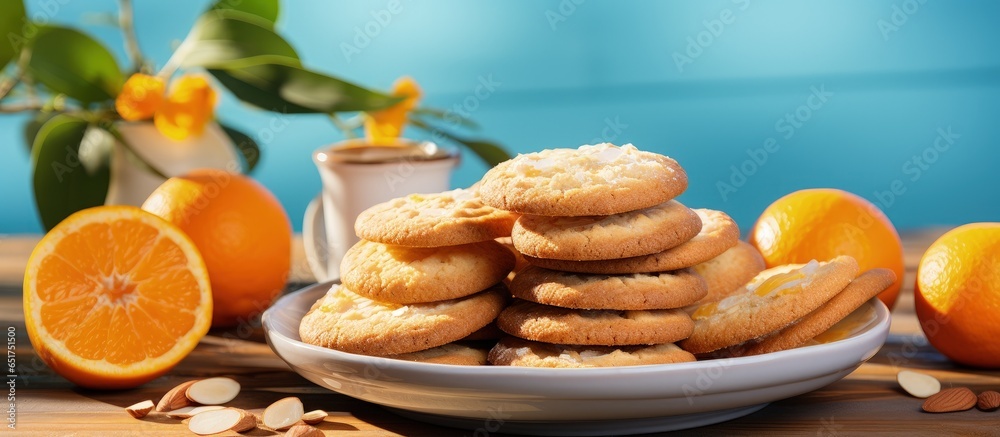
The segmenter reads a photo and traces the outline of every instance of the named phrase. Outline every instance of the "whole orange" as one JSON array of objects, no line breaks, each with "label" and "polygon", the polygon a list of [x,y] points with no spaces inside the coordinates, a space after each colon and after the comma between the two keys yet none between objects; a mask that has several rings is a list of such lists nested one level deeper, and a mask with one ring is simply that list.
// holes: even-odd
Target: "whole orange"
[{"label": "whole orange", "polygon": [[903,251],[899,235],[890,220],[875,205],[856,195],[839,189],[806,189],[791,193],[777,200],[765,209],[750,231],[749,240],[762,254],[768,267],[792,263],[804,263],[814,259],[822,261],[841,255],[850,255],[857,260],[862,272],[877,267],[892,269],[896,274],[898,280],[878,296],[891,310],[899,293],[904,273]]},{"label": "whole orange", "polygon": [[192,240],[201,253],[207,267],[214,301],[212,327],[234,326],[249,321],[264,311],[285,286],[291,263],[291,226],[287,214],[278,200],[264,187],[249,177],[214,169],[199,169],[182,176],[170,178],[159,187],[147,198],[142,208],[160,216],[180,227]]},{"label": "whole orange", "polygon": [[1000,368],[1000,281],[1000,223],[975,223],[958,227],[944,234],[929,247],[919,262],[915,288],[915,309],[923,330],[932,345],[952,360],[966,365],[990,368]]}]

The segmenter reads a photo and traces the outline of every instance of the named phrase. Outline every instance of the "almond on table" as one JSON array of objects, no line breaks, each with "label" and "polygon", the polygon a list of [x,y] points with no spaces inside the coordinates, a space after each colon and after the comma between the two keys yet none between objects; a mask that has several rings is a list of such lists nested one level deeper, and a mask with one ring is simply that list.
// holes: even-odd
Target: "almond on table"
[{"label": "almond on table", "polygon": [[924,411],[932,413],[941,413],[963,411],[973,408],[977,402],[977,397],[970,389],[963,387],[956,387],[943,390],[927,398],[922,407]]}]

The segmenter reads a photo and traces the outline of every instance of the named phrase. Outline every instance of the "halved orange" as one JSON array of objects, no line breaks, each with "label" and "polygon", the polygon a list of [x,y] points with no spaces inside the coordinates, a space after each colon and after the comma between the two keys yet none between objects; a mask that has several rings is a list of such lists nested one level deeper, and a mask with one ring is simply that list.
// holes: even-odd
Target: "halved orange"
[{"label": "halved orange", "polygon": [[135,387],[165,373],[188,354],[209,329],[212,312],[211,290],[206,267],[196,247],[180,229],[155,215],[134,207],[120,206],[101,206],[74,213],[46,234],[32,252],[25,274],[23,300],[26,326],[30,341],[40,358],[56,372],[76,384],[88,388],[111,389]]}]

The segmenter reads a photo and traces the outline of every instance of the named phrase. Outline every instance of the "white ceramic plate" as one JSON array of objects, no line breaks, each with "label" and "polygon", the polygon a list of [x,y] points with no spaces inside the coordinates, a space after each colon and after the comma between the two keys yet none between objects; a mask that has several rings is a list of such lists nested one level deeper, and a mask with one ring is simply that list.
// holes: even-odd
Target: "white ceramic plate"
[{"label": "white ceramic plate", "polygon": [[495,366],[460,366],[420,363],[350,354],[300,342],[297,325],[310,306],[329,289],[333,281],[311,286],[281,298],[262,316],[268,345],[300,375],[330,390],[383,406],[413,419],[484,432],[577,435],[630,434],[682,429],[725,421],[755,412],[770,402],[810,392],[843,378],[878,351],[888,334],[890,318],[888,309],[876,299],[867,303],[830,332],[843,332],[840,340],[765,355],[667,365],[578,369],[547,369]]}]

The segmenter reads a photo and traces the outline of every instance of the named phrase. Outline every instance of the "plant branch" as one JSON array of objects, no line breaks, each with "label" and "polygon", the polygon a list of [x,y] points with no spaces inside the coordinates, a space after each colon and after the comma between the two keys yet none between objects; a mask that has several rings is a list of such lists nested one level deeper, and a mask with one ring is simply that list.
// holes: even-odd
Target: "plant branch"
[{"label": "plant branch", "polygon": [[21,51],[13,75],[6,78],[0,83],[0,100],[7,96],[14,87],[19,83],[20,83],[27,69],[28,63],[31,57],[29,48]]},{"label": "plant branch", "polygon": [[25,103],[20,103],[4,105],[0,105],[0,113],[15,113],[27,111],[40,111],[46,109],[44,104],[36,102],[23,102]]},{"label": "plant branch", "polygon": [[119,26],[122,31],[127,54],[132,62],[133,68],[136,72],[141,71],[144,62],[143,57],[138,44],[138,41],[134,26],[134,15],[131,0],[119,0],[119,12],[118,16],[119,22]]}]

